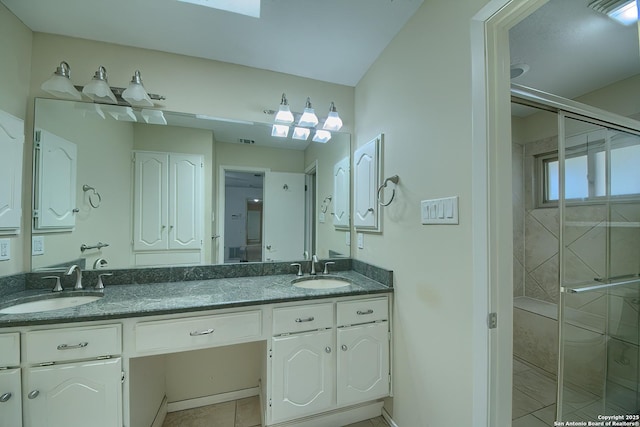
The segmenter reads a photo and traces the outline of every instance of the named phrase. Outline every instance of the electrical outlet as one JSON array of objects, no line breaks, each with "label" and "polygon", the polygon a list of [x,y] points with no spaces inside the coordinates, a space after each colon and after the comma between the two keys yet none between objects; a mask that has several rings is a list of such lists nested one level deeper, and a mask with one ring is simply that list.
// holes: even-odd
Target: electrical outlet
[{"label": "electrical outlet", "polygon": [[362,233],[357,233],[357,246],[359,249],[363,249],[364,247],[364,234]]},{"label": "electrical outlet", "polygon": [[8,239],[0,239],[0,261],[10,260],[10,240]]},{"label": "electrical outlet", "polygon": [[319,214],[319,222],[321,223],[325,223],[325,213],[321,212]]},{"label": "electrical outlet", "polygon": [[44,248],[44,237],[42,236],[33,236],[32,239],[32,256],[43,255],[45,251]]},{"label": "electrical outlet", "polygon": [[350,246],[351,244],[351,235],[350,231],[346,231],[348,232],[345,232],[345,240],[346,246]]}]

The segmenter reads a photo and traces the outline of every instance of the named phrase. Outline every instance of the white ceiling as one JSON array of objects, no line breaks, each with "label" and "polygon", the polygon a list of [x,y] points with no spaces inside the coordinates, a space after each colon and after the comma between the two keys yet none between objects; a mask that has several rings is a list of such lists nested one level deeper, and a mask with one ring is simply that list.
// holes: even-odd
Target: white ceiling
[{"label": "white ceiling", "polygon": [[520,77],[514,78],[512,82],[537,89],[571,99],[580,96],[607,85],[640,73],[640,54],[638,44],[638,30],[636,25],[625,26],[587,7],[590,0],[551,0],[513,28],[510,33],[511,64],[524,63],[530,66],[530,70]]},{"label": "white ceiling", "polygon": [[382,51],[419,7],[424,0],[262,0],[260,19],[170,0],[0,0],[33,31],[57,34],[163,51],[216,60],[270,70],[354,87]]}]

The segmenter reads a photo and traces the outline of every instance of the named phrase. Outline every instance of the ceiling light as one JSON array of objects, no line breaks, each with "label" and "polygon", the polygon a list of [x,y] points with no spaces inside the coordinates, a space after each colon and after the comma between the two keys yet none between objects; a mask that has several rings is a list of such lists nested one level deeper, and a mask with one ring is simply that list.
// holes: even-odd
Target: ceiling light
[{"label": "ceiling light", "polygon": [[272,124],[272,131],[271,135],[275,137],[279,137],[286,138],[288,135],[289,130],[289,126],[283,125],[274,124],[273,126]]},{"label": "ceiling light", "polygon": [[307,140],[310,134],[310,129],[301,127],[295,127],[292,136],[293,139],[303,140]]},{"label": "ceiling light", "polygon": [[315,127],[318,123],[318,119],[312,106],[309,97],[307,97],[305,107],[303,113],[298,122],[298,126],[309,127]]},{"label": "ceiling light", "polygon": [[[323,129],[332,131],[336,131],[340,130],[343,124],[341,119],[338,114],[334,102],[331,102],[328,116],[323,126]],[[325,142],[327,141],[322,141]]]},{"label": "ceiling light", "polygon": [[316,130],[316,131],[312,139],[312,141],[320,143],[324,143],[328,142],[331,138],[332,137],[331,132],[330,132],[326,130]]},{"label": "ceiling light", "polygon": [[178,0],[178,1],[212,8],[257,18],[260,18],[260,0],[244,0],[240,1],[236,0]]},{"label": "ceiling light", "polygon": [[589,7],[608,16],[616,21],[625,25],[630,25],[638,21],[638,12],[636,0],[594,0],[589,3]]},{"label": "ceiling light", "polygon": [[97,102],[115,104],[117,103],[115,96],[108,85],[105,66],[100,66],[89,83],[82,89],[82,93]]},{"label": "ceiling light", "polygon": [[290,109],[285,93],[283,92],[280,105],[279,110],[276,114],[274,121],[278,123],[283,123],[290,124],[294,122],[294,117]]},{"label": "ceiling light", "polygon": [[515,64],[511,65],[510,70],[510,79],[513,79],[518,77],[524,74],[529,71],[530,68],[529,65],[522,63],[518,63],[520,64]]},{"label": "ceiling light", "polygon": [[162,111],[158,110],[142,109],[141,114],[146,123],[153,124],[166,125],[167,123]]},{"label": "ceiling light", "polygon": [[142,107],[149,107],[154,105],[144,87],[142,83],[140,72],[136,70],[129,85],[122,94],[122,98],[126,101],[133,106]]},{"label": "ceiling light", "polygon": [[52,76],[41,85],[41,89],[59,98],[69,98],[79,100],[82,98],[80,93],[73,85],[70,80],[70,65],[64,61],[62,61]]}]

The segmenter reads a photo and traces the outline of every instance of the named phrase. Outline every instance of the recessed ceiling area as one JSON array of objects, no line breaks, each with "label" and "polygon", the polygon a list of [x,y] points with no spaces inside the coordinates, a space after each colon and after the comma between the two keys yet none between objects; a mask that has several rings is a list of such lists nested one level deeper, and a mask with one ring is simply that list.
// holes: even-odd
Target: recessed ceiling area
[{"label": "recessed ceiling area", "polygon": [[261,0],[259,18],[173,0],[0,0],[13,13],[33,31],[75,37],[210,59],[290,74],[343,85],[355,86],[383,50],[421,5],[424,0]]}]

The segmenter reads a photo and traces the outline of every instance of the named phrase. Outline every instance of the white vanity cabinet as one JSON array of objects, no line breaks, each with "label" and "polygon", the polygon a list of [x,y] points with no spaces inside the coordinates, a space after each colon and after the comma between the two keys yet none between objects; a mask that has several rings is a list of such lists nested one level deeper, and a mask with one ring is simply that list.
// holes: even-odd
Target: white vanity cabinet
[{"label": "white vanity cabinet", "polygon": [[269,402],[271,409],[271,421],[274,423],[317,413],[331,409],[335,400],[335,357],[334,353],[335,333],[333,326],[333,304],[316,304],[312,305],[273,309],[274,328],[273,332],[276,336],[272,338],[270,355],[271,361],[271,396]]},{"label": "white vanity cabinet", "polygon": [[23,410],[25,427],[55,426],[76,427],[122,427],[122,360],[118,356],[122,351],[121,325],[103,325],[92,327],[83,327],[30,331],[24,332],[23,361],[27,366],[23,368]]},{"label": "white vanity cabinet", "polygon": [[20,362],[19,333],[10,333],[6,334],[0,334],[0,427],[22,427],[21,379],[21,371],[19,367]]}]

